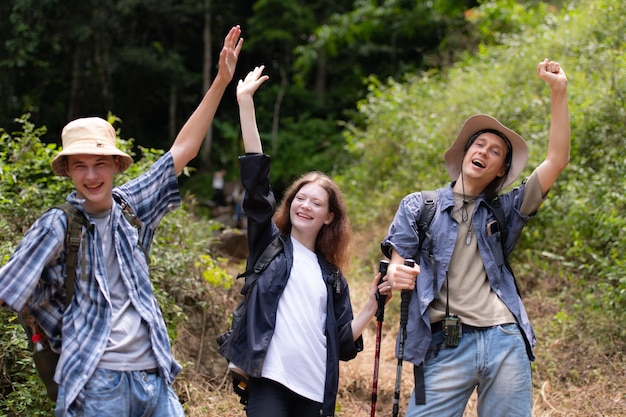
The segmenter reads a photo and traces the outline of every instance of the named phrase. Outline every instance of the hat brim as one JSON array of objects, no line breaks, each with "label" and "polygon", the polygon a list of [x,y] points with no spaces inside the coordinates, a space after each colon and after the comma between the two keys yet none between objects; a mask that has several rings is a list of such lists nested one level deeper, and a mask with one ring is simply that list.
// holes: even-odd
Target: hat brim
[{"label": "hat brim", "polygon": [[482,114],[477,114],[467,119],[454,142],[446,152],[444,157],[446,169],[453,181],[457,180],[462,170],[463,159],[465,154],[465,146],[472,135],[482,130],[489,129],[495,130],[505,135],[511,144],[512,149],[511,166],[502,184],[501,189],[504,189],[514,182],[521,173],[525,166],[528,158],[528,148],[523,138],[517,133],[501,124],[498,120],[488,115]]},{"label": "hat brim", "polygon": [[67,157],[71,155],[79,155],[83,154],[88,155],[117,156],[119,163],[119,173],[123,172],[131,166],[133,162],[132,158],[127,154],[114,147],[100,144],[100,147],[96,152],[93,145],[83,146],[84,142],[80,144],[74,144],[66,149],[64,149],[56,155],[51,164],[54,173],[59,176],[69,176],[67,169]]}]

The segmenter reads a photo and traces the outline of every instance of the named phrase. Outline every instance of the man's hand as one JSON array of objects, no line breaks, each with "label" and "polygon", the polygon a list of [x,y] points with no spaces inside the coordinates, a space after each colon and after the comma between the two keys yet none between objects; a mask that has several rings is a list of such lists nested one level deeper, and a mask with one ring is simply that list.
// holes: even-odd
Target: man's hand
[{"label": "man's hand", "polygon": [[420,268],[418,264],[414,264],[413,266],[408,266],[404,264],[404,259],[394,250],[392,253],[391,261],[388,267],[387,274],[383,279],[389,288],[389,289],[398,291],[409,290],[414,290],[416,283],[416,279],[420,272]]},{"label": "man's hand", "polygon": [[238,25],[231,28],[224,41],[224,45],[220,53],[218,67],[218,77],[221,76],[229,81],[233,78],[239,54],[241,50],[243,42],[243,38],[240,37],[241,33],[241,27]]},{"label": "man's hand", "polygon": [[539,77],[543,80],[552,88],[566,88],[567,83],[567,79],[565,73],[558,62],[554,61],[550,61],[546,58],[545,60],[539,63],[537,69]]}]

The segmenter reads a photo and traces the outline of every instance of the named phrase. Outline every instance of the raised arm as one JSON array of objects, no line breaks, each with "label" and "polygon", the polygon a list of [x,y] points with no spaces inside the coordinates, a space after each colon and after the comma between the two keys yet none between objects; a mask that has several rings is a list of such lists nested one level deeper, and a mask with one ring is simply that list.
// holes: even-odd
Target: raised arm
[{"label": "raised arm", "polygon": [[553,184],[560,173],[569,163],[570,153],[570,126],[567,95],[567,78],[559,63],[547,59],[539,63],[537,68],[539,77],[545,81],[550,87],[551,91],[551,120],[549,141],[546,159],[536,168],[536,171],[543,195],[545,195]]},{"label": "raised arm", "polygon": [[219,58],[218,71],[216,77],[200,103],[180,131],[170,149],[173,157],[176,175],[180,174],[183,169],[199,152],[201,145],[210,126],[225,90],[233,77],[240,50],[243,42],[240,26],[231,28],[225,39]]},{"label": "raised arm", "polygon": [[269,78],[267,75],[261,75],[265,66],[261,66],[255,68],[246,75],[245,79],[239,81],[237,87],[237,99],[239,106],[241,128],[243,137],[244,149],[246,153],[263,153],[263,150],[257,125],[253,97],[254,94],[261,84]]}]

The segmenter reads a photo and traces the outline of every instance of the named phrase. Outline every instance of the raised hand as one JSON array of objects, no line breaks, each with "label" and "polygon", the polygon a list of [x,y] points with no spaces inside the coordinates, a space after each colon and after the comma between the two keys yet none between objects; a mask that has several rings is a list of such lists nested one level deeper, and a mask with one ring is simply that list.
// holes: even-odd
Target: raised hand
[{"label": "raised hand", "polygon": [[567,79],[565,73],[558,62],[554,61],[550,61],[547,57],[546,59],[538,64],[537,70],[539,77],[552,87],[560,87],[564,88],[567,84]]},{"label": "raised hand", "polygon": [[262,75],[265,66],[260,66],[255,68],[246,75],[245,79],[238,81],[236,96],[240,111],[240,118],[244,149],[246,153],[262,153],[263,149],[258,130],[255,113],[253,95],[260,85],[269,78],[267,75]]},{"label": "raised hand", "polygon": [[219,69],[218,76],[224,76],[229,82],[233,78],[239,54],[241,50],[243,42],[243,38],[240,37],[241,33],[241,27],[238,25],[231,28],[224,40],[224,45],[220,53],[218,67]]},{"label": "raised hand", "polygon": [[237,87],[237,98],[240,102],[240,100],[246,97],[251,97],[261,84],[270,78],[266,75],[261,75],[265,67],[262,65],[257,67],[256,67],[247,74],[245,78],[239,81]]}]

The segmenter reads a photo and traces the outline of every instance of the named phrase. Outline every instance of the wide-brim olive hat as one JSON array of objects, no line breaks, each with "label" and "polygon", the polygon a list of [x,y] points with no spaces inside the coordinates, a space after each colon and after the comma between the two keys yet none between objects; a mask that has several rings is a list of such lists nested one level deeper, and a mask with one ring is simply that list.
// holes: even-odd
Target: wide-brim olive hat
[{"label": "wide-brim olive hat", "polygon": [[512,130],[506,127],[497,120],[491,116],[483,114],[478,114],[472,116],[466,120],[459,133],[455,141],[445,153],[445,165],[447,170],[453,181],[457,180],[462,168],[462,164],[466,149],[466,144],[473,135],[483,130],[494,130],[499,132],[507,138],[511,145],[511,163],[510,168],[500,188],[504,189],[514,182],[525,167],[528,157],[528,148],[526,143],[522,137]]},{"label": "wide-brim olive hat", "polygon": [[125,171],[133,162],[132,158],[127,154],[117,148],[116,143],[116,134],[112,125],[104,119],[97,117],[88,117],[74,120],[67,124],[62,131],[62,151],[56,155],[51,164],[54,173],[59,176],[68,176],[66,159],[70,155],[77,155],[81,154],[96,155],[107,155],[118,156],[119,164],[119,172]]}]

